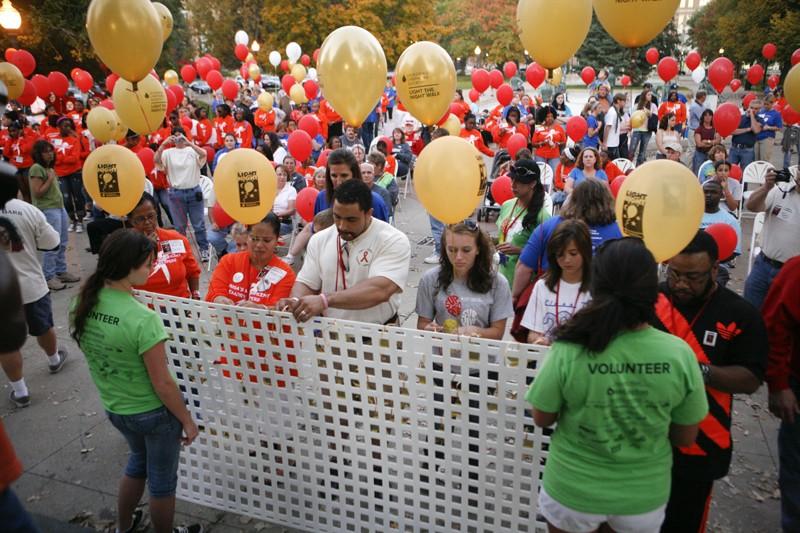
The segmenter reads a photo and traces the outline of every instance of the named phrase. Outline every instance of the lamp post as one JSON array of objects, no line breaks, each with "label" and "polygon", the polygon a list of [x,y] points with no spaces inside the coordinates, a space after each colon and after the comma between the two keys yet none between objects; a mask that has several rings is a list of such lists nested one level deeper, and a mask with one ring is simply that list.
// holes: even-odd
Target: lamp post
[{"label": "lamp post", "polygon": [[474,50],[474,53],[476,57],[476,65],[474,66],[479,67],[480,65],[480,58],[481,50],[480,46],[476,46]]},{"label": "lamp post", "polygon": [[257,53],[260,51],[260,47],[259,43],[255,40],[254,40],[251,45],[251,50],[253,53]]},{"label": "lamp post", "polygon": [[719,51],[719,55],[721,56],[723,55],[725,50],[723,49],[725,48],[720,48]]},{"label": "lamp post", "polygon": [[21,26],[21,17],[19,12],[12,4],[11,0],[3,0],[0,9],[0,26],[7,30],[18,30]]}]

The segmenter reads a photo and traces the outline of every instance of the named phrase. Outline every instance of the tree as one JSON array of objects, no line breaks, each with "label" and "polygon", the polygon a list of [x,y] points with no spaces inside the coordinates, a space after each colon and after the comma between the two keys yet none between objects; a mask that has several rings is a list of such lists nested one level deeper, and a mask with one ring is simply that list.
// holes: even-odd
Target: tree
[{"label": "tree", "polygon": [[516,4],[503,0],[441,0],[436,10],[442,18],[444,30],[441,35],[441,44],[455,57],[473,57],[475,47],[480,46],[484,58],[495,64],[501,64],[508,60],[520,61],[524,59],[524,52],[522,44],[516,32]]}]

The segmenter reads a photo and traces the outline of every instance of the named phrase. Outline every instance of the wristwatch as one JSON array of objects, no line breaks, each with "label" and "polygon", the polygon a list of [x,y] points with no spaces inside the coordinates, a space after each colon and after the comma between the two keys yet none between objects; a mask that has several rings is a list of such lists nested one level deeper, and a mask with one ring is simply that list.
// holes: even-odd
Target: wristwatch
[{"label": "wristwatch", "polygon": [[699,365],[704,383],[707,384],[709,383],[711,368],[711,366],[707,364],[699,363]]}]

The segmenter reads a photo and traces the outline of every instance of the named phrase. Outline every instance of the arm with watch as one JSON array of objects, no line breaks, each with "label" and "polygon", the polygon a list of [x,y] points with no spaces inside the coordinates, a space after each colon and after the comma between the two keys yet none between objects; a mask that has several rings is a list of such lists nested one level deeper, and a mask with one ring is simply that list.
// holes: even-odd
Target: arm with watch
[{"label": "arm with watch", "polygon": [[710,387],[728,393],[736,393],[751,394],[758,390],[761,384],[761,380],[750,370],[743,366],[736,365],[726,366],[721,366],[699,363],[700,368],[704,383]]}]

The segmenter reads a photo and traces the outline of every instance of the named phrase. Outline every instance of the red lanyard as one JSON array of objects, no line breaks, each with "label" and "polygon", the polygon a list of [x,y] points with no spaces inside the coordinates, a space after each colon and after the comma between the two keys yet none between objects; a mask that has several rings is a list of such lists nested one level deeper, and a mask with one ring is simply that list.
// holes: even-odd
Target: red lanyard
[{"label": "red lanyard", "polygon": [[[689,324],[689,330],[692,331],[695,324],[702,315],[713,296],[713,291],[707,298],[695,316]],[[674,316],[675,308],[674,303],[670,295],[670,316],[674,326],[675,320]]]},{"label": "red lanyard", "polygon": [[[512,228],[517,221],[528,209],[522,209],[514,218],[509,221],[509,219],[506,219],[501,228],[502,238],[502,242],[506,242],[507,238],[508,231]],[[512,216],[514,212],[518,205],[519,199],[516,199],[511,211]]]},{"label": "red lanyard", "polygon": [[[247,270],[247,275],[245,289],[245,300],[249,302],[251,292],[253,289],[253,284],[250,283],[250,273],[252,269],[252,264]],[[256,278],[255,284],[257,291],[257,286],[266,275],[271,268],[268,263],[260,270]]]},{"label": "red lanyard", "polygon": [[[346,274],[350,268],[344,262],[342,250],[343,244],[340,236],[337,236],[337,257],[336,286],[335,290],[338,292],[339,288],[339,273],[341,268],[341,275],[343,287],[343,290],[347,290],[346,278]],[[349,262],[349,256],[348,259]]]},{"label": "red lanyard", "polygon": [[[556,326],[560,326],[559,311],[559,304],[560,286],[561,282],[560,280],[556,287],[556,291],[555,318]],[[573,314],[574,314],[581,292],[580,287],[579,287],[572,307],[573,309]]]}]

